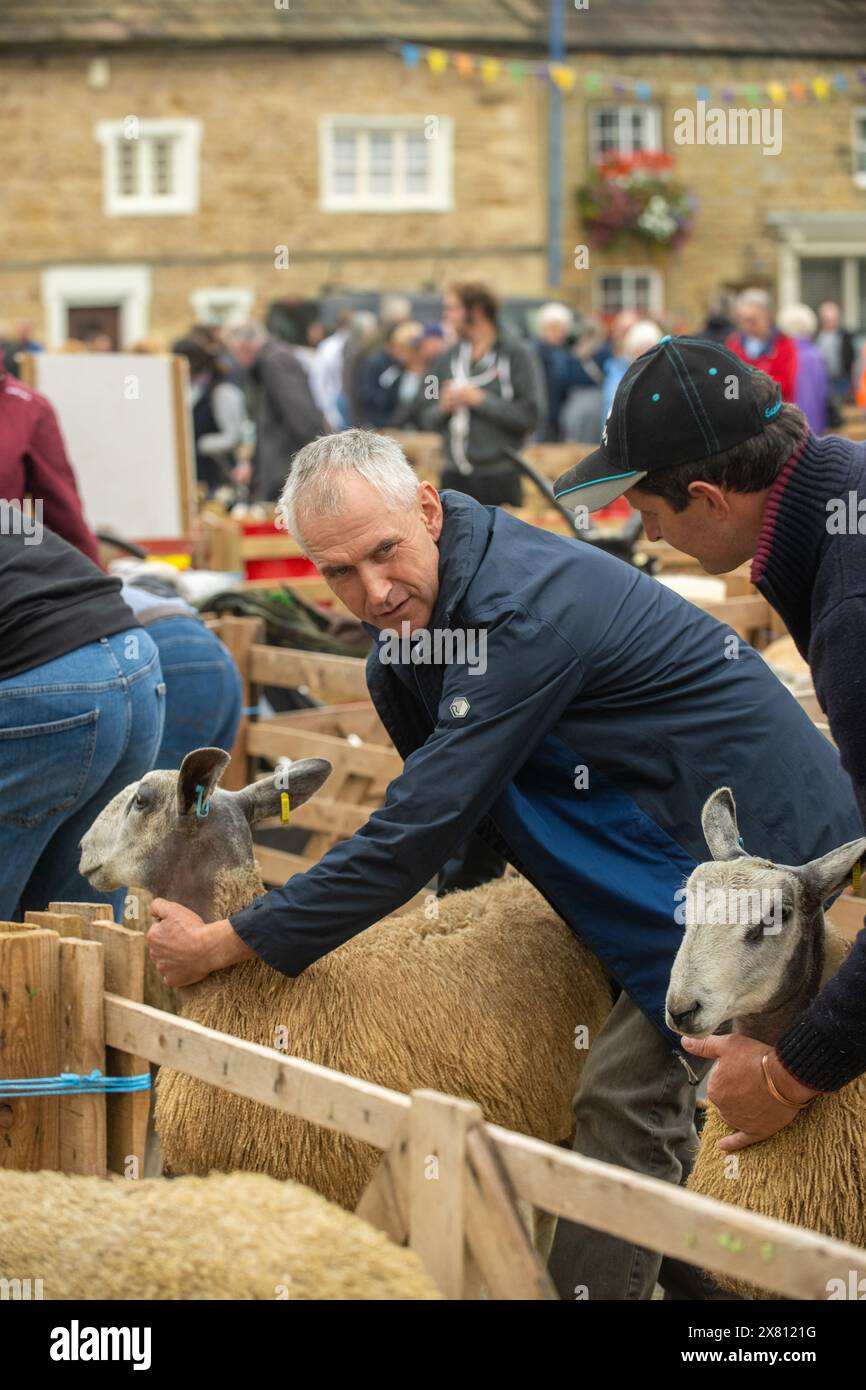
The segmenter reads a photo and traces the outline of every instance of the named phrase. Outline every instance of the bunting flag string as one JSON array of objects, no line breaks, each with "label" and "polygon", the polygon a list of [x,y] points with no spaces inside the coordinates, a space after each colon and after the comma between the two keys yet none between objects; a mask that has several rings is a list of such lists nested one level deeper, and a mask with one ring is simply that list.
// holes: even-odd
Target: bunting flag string
[{"label": "bunting flag string", "polygon": [[521,83],[530,76],[543,83],[552,83],[565,95],[581,93],[592,99],[610,95],[619,99],[629,97],[644,103],[665,94],[688,94],[708,104],[717,99],[727,106],[741,99],[752,107],[768,101],[779,107],[790,100],[795,104],[827,100],[866,88],[866,67],[859,67],[853,80],[844,73],[805,75],[786,80],[772,79],[763,82],[719,83],[658,83],[642,77],[598,71],[584,71],[566,63],[525,60],[518,61],[412,44],[395,45],[406,68],[425,68],[437,77],[451,70],[461,78],[480,79],[484,85],[493,85],[503,80]]}]

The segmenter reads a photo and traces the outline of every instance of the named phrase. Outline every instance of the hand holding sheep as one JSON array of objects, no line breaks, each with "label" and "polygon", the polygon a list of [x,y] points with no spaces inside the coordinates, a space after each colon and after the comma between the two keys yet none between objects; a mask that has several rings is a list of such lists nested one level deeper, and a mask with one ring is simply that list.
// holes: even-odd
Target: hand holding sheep
[{"label": "hand holding sheep", "polygon": [[[697,1038],[681,1037],[681,1045],[689,1052],[700,1057],[719,1059],[710,1073],[708,1095],[726,1123],[738,1132],[719,1141],[718,1148],[725,1152],[734,1152],[772,1136],[787,1125],[798,1114],[797,1110],[774,1099],[767,1087],[760,1060],[769,1051],[766,1044],[743,1035],[731,1035]],[[801,1085],[785,1071],[780,1076],[780,1065],[771,1050],[768,1063],[776,1087],[792,1101],[800,1103],[819,1093]]]},{"label": "hand holding sheep", "polygon": [[198,914],[177,903],[156,897],[151,904],[151,915],[156,920],[147,933],[147,941],[154,964],[166,983],[173,987],[188,986],[199,982],[213,971],[252,957],[254,953],[238,937],[227,920],[206,924]]}]

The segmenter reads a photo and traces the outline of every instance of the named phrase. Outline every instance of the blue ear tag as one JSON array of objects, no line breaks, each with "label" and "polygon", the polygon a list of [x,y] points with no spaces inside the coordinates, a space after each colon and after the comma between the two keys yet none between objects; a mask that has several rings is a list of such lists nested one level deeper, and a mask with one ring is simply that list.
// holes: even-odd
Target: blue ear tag
[{"label": "blue ear tag", "polygon": [[198,819],[208,817],[210,801],[203,802],[203,798],[206,790],[202,784],[197,784],[195,789],[197,794],[196,815]]},{"label": "blue ear tag", "polygon": [[769,419],[776,415],[781,408],[783,403],[780,388],[779,393],[779,398],[773,407],[767,407],[764,411],[764,416]]},{"label": "blue ear tag", "polygon": [[738,843],[741,848],[745,849],[744,842],[742,835],[741,834],[738,838]]}]

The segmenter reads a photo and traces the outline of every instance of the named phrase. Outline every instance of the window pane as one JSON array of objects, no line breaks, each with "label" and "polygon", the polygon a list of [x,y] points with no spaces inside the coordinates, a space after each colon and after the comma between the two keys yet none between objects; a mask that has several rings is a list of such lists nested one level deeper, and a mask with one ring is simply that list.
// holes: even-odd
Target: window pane
[{"label": "window pane", "polygon": [[376,194],[389,195],[393,190],[393,136],[391,132],[371,131],[369,150],[370,154],[369,181],[370,191]]},{"label": "window pane", "polygon": [[170,137],[158,137],[152,139],[151,144],[152,191],[157,196],[169,196],[174,189],[173,167],[174,159],[174,140]]},{"label": "window pane", "polygon": [[801,278],[801,299],[815,310],[826,298],[841,303],[842,297],[842,258],[821,258],[803,257],[800,262]]},{"label": "window pane", "polygon": [[430,163],[431,143],[423,135],[407,134],[405,141],[405,191],[412,193],[424,193],[428,190]]},{"label": "window pane", "polygon": [[650,281],[647,275],[635,275],[633,282],[633,292],[632,307],[643,313],[649,313],[650,307]]},{"label": "window pane", "polygon": [[623,306],[623,284],[621,275],[603,275],[601,279],[601,296],[602,308],[604,312],[618,312]]},{"label": "window pane", "polygon": [[357,180],[357,138],[355,133],[339,129],[334,135],[332,148],[333,154],[333,187],[335,192],[342,194],[352,194],[356,192]]},{"label": "window pane", "polygon": [[118,194],[123,197],[132,197],[138,192],[138,155],[140,144],[138,140],[121,137],[118,141]]}]

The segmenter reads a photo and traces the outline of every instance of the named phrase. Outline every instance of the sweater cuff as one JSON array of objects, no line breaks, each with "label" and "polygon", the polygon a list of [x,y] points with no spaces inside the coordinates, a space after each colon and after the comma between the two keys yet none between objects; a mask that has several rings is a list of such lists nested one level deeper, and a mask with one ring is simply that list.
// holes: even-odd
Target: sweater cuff
[{"label": "sweater cuff", "polygon": [[783,1066],[800,1084],[822,1092],[832,1092],[846,1085],[860,1073],[860,1068],[847,1053],[841,1052],[817,1027],[806,1013],[793,1024],[777,1043],[776,1052]]}]

